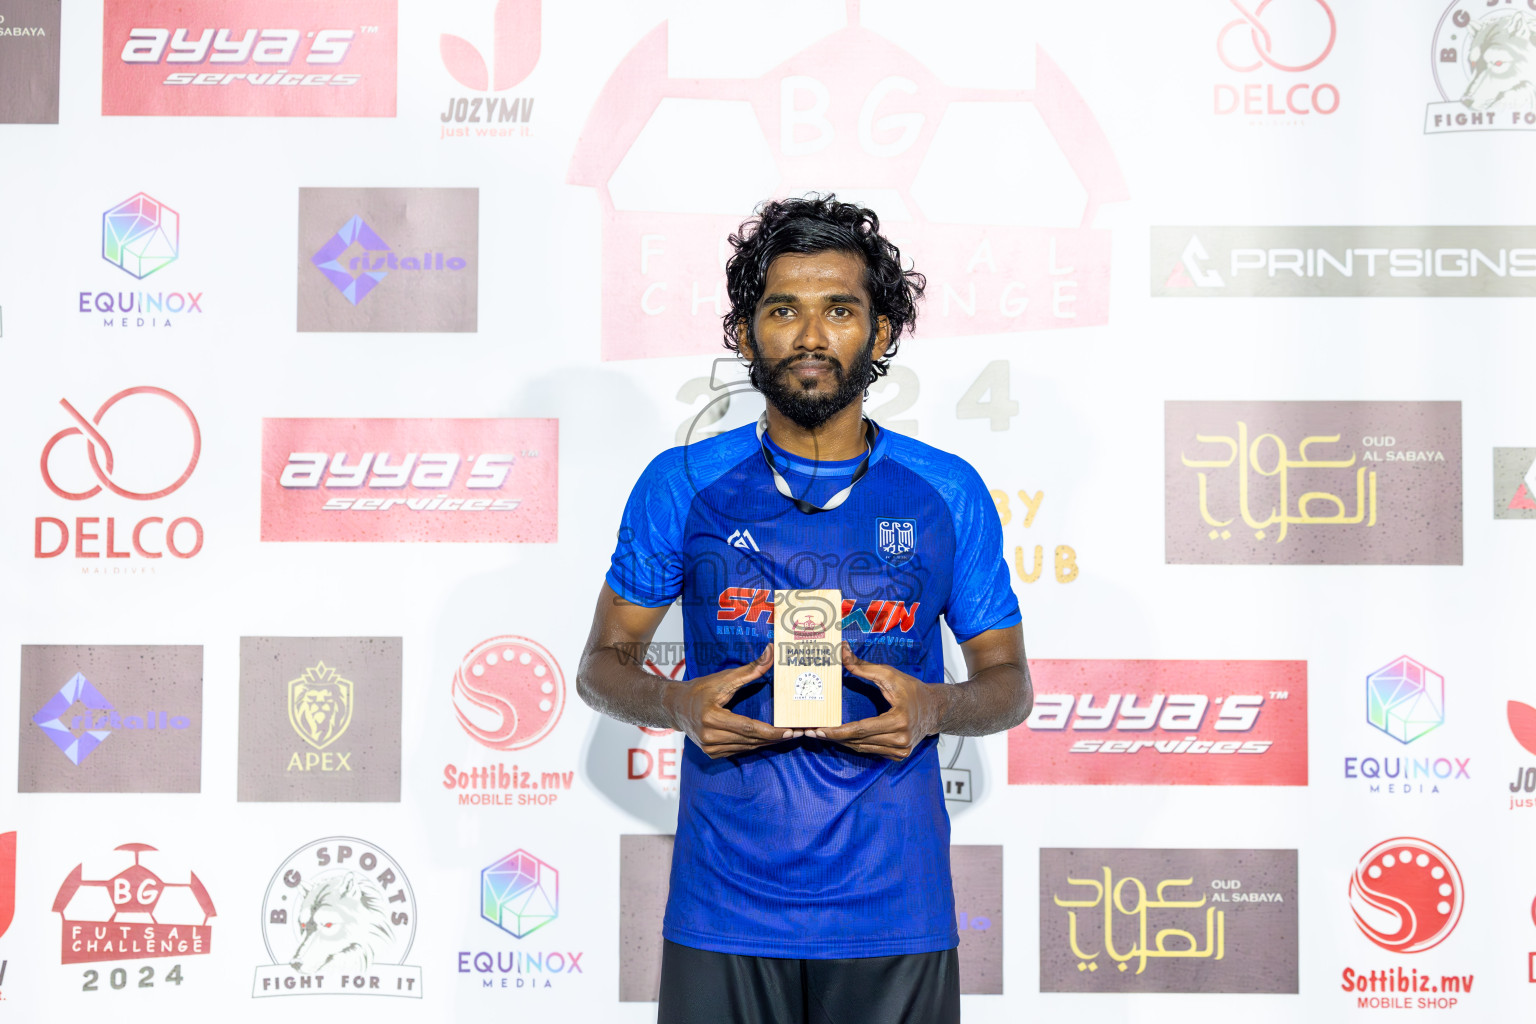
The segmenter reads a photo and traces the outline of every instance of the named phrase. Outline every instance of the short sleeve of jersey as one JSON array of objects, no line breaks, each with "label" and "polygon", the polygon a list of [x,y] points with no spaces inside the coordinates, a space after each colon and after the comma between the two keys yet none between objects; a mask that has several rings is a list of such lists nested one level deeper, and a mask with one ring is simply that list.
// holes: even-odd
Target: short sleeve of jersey
[{"label": "short sleeve of jersey", "polygon": [[966,465],[960,485],[950,495],[956,542],[951,592],[944,616],[957,641],[962,643],[987,630],[1009,627],[1022,621],[1018,601],[1012,587],[1003,550],[1001,525],[995,504],[980,478],[971,467]]},{"label": "short sleeve of jersey", "polygon": [[659,607],[672,603],[682,592],[684,562],[682,552],[684,526],[689,503],[673,485],[679,462],[674,450],[661,454],[649,464],[636,483],[625,507],[618,532],[618,539],[606,580],[612,590],[630,602],[647,607]]}]

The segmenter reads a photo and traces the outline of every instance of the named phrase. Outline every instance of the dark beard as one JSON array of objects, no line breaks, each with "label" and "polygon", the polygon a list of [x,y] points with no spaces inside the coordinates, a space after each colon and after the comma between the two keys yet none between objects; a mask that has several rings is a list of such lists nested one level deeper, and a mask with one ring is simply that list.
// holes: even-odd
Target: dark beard
[{"label": "dark beard", "polygon": [[[836,358],[818,353],[803,353],[766,365],[764,360],[754,358],[749,365],[749,380],[774,408],[804,430],[815,430],[859,397],[875,379],[872,354],[877,332],[872,328],[868,342],[846,370]],[[836,380],[836,388],[831,395],[813,394],[791,379],[790,370],[793,364],[808,358],[828,363]],[[755,337],[752,345],[756,351]]]}]

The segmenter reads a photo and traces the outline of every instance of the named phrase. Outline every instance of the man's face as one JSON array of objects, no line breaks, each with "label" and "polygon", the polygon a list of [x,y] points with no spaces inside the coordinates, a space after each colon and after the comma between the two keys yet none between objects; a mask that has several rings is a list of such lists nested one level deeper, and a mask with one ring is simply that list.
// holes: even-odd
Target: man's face
[{"label": "man's face", "polygon": [[768,268],[763,296],[758,304],[742,350],[751,356],[750,380],[772,406],[804,429],[816,429],[857,398],[869,383],[873,360],[882,356],[888,344],[889,326],[885,318],[873,316],[864,282],[865,267],[861,256],[845,252],[826,252],[808,255],[787,254],[773,259]]}]

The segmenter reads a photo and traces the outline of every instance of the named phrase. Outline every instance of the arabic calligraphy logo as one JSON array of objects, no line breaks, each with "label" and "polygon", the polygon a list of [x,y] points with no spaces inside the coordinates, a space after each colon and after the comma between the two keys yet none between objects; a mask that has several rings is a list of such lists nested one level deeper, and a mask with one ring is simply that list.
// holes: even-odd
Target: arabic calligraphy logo
[{"label": "arabic calligraphy logo", "polygon": [[113,709],[113,705],[78,671],[31,719],[59,748],[72,763],[78,766],[111,734],[111,729],[84,729],[77,736],[71,728],[73,722],[83,719],[90,721],[95,715],[71,716],[72,722],[66,722],[65,717],[78,702],[90,712]]},{"label": "arabic calligraphy logo", "polygon": [[470,89],[482,92],[507,90],[523,81],[539,60],[541,41],[541,0],[499,0],[494,15],[494,80],[488,71],[485,60],[476,47],[458,36],[444,34],[440,36],[440,52],[444,65],[455,80]]},{"label": "arabic calligraphy logo", "polygon": [[352,720],[354,704],[354,683],[339,676],[338,671],[321,661],[314,667],[305,669],[302,676],[288,682],[288,713],[291,726],[304,741],[317,750],[323,750],[345,733]]},{"label": "arabic calligraphy logo", "polygon": [[1442,725],[1445,719],[1444,700],[1444,677],[1411,658],[1404,656],[1373,672],[1367,677],[1368,719],[1371,725],[1406,745]]},{"label": "arabic calligraphy logo", "polygon": [[[45,483],[53,493],[67,500],[85,500],[101,492],[103,487],[122,497],[134,500],[150,500],[160,498],[177,490],[190,478],[199,460],[201,440],[198,422],[187,404],[171,392],[157,387],[142,386],[125,389],[110,397],[89,421],[62,397],[59,403],[79,425],[54,434],[44,446],[40,461],[41,472]],[[149,492],[130,491],[114,482],[111,476],[117,463],[112,446],[98,429],[107,412],[123,399],[136,395],[155,395],[170,401],[185,416],[191,431],[191,454],[185,468],[175,480],[165,487]],[[87,452],[91,468],[98,481],[98,485],[81,492],[66,491],[56,483],[50,470],[50,455],[55,446],[65,438],[84,435],[87,439]]]},{"label": "arabic calligraphy logo", "polygon": [[458,721],[467,733],[483,745],[498,750],[518,750],[532,745],[544,738],[557,723],[564,708],[565,685],[558,663],[544,647],[523,637],[503,636],[484,641],[465,656],[453,680],[453,698]]},{"label": "arabic calligraphy logo", "polygon": [[[1240,515],[1256,539],[1265,539],[1271,526],[1279,522],[1275,543],[1285,540],[1291,524],[1361,524],[1374,527],[1377,517],[1377,474],[1361,465],[1356,474],[1357,498],[1355,515],[1349,516],[1344,499],[1325,492],[1311,491],[1302,494],[1295,515],[1289,511],[1289,472],[1299,469],[1338,469],[1354,466],[1357,457],[1352,453],[1348,459],[1313,459],[1306,451],[1311,444],[1338,444],[1342,435],[1315,435],[1304,438],[1299,445],[1300,460],[1289,459],[1286,443],[1275,433],[1262,433],[1249,442],[1247,422],[1237,421],[1237,437],[1196,434],[1196,442],[1203,444],[1221,444],[1229,450],[1225,460],[1197,460],[1181,454],[1182,465],[1193,468],[1229,468],[1238,463],[1238,491]],[[1265,520],[1256,519],[1250,511],[1250,469],[1259,476],[1276,479],[1278,487],[1278,510],[1272,506]],[[1199,472],[1198,477],[1200,514],[1210,528],[1207,536],[1213,540],[1228,540],[1233,534],[1227,529],[1237,518],[1217,519],[1209,509],[1208,474]],[[1274,459],[1271,469],[1263,469],[1260,447],[1266,440],[1274,443]],[[1315,502],[1331,502],[1334,507],[1333,515],[1313,515],[1308,507]]]},{"label": "arabic calligraphy logo", "polygon": [[[379,237],[360,216],[354,215],[312,257],[312,262],[352,305],[356,305],[372,291],[387,275],[387,270],[374,267],[367,254],[390,251],[390,246]],[[343,266],[342,258],[355,247],[364,253],[349,260],[347,266]],[[352,268],[360,269],[358,274],[352,274]]]},{"label": "arabic calligraphy logo", "polygon": [[[1333,13],[1324,0],[1312,0],[1326,18],[1328,27],[1327,40],[1318,56],[1308,61],[1292,65],[1283,63],[1275,57],[1273,39],[1270,29],[1261,19],[1273,0],[1262,0],[1252,12],[1239,0],[1229,0],[1242,16],[1222,26],[1217,38],[1217,52],[1220,59],[1228,68],[1241,73],[1253,72],[1265,65],[1282,72],[1302,72],[1318,66],[1330,53],[1336,40],[1337,26]],[[1251,63],[1239,63],[1230,56],[1234,48],[1240,54],[1252,53]],[[1246,47],[1241,35],[1232,38],[1232,34],[1245,28],[1249,29]]]},{"label": "arabic calligraphy logo", "polygon": [[102,254],[104,259],[138,279],[142,279],[177,260],[179,253],[179,214],[141,191],[103,214]]},{"label": "arabic calligraphy logo", "polygon": [[1422,839],[1401,836],[1376,845],[1360,859],[1350,882],[1349,899],[1356,923],[1364,935],[1381,948],[1398,953],[1419,953],[1442,943],[1455,928],[1462,913],[1464,893],[1462,880],[1456,865],[1442,849]]},{"label": "arabic calligraphy logo", "polygon": [[[1148,959],[1188,957],[1221,960],[1225,958],[1225,912],[1207,906],[1208,896],[1202,895],[1196,900],[1181,900],[1167,897],[1166,889],[1194,885],[1194,877],[1163,880],[1156,885],[1156,899],[1148,901],[1146,885],[1133,875],[1114,881],[1111,867],[1102,867],[1103,880],[1067,878],[1068,885],[1092,888],[1096,895],[1091,899],[1069,901],[1053,894],[1055,906],[1067,908],[1103,908],[1103,952],[1116,962],[1116,970],[1126,972],[1130,960],[1137,960],[1136,976],[1144,973]],[[1191,910],[1205,907],[1206,947],[1201,949],[1191,931],[1174,928],[1160,929],[1148,944],[1148,910],[1178,909]],[[1069,942],[1080,971],[1097,972],[1099,952],[1084,952],[1078,940],[1088,931],[1079,927],[1076,909],[1069,911]],[[1138,937],[1131,949],[1122,953],[1115,950],[1112,934],[1115,912],[1135,918],[1137,923],[1131,927]],[[1169,940],[1180,940],[1188,945],[1169,949]],[[1127,886],[1133,887],[1133,905],[1127,905]]]}]

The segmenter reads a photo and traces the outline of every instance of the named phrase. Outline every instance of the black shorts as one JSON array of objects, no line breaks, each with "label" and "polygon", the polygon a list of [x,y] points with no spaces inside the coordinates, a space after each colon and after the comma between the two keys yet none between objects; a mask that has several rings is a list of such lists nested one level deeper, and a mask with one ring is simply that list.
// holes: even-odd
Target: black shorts
[{"label": "black shorts", "polygon": [[958,1024],[960,1017],[958,957],[956,950],[880,957],[837,959],[787,959],[726,954],[696,949],[664,941],[658,1024]]}]

